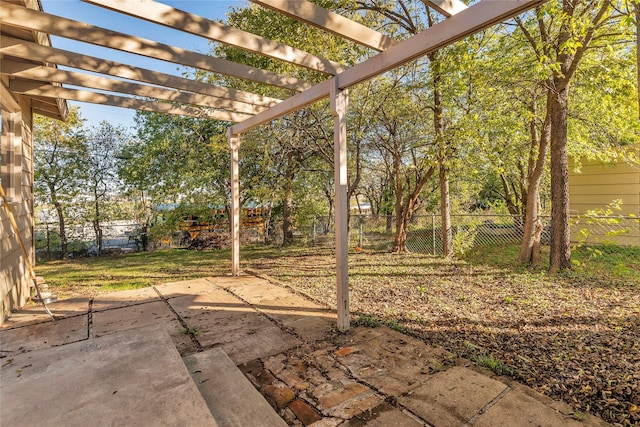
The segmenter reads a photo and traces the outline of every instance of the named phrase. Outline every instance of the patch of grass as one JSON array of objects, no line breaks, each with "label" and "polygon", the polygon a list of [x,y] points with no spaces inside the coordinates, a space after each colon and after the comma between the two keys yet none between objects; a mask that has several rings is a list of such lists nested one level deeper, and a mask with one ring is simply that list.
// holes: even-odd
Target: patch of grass
[{"label": "patch of grass", "polygon": [[356,321],[356,324],[362,326],[373,328],[379,327],[383,322],[382,319],[378,318],[378,317],[361,314]]},{"label": "patch of grass", "polygon": [[491,356],[483,355],[477,355],[479,356],[474,356],[470,359],[479,365],[487,368],[500,375],[511,376],[515,373],[513,368],[502,362],[502,361]]},{"label": "patch of grass", "polygon": [[576,267],[567,274],[571,277],[594,277],[615,282],[625,282],[640,285],[640,247],[629,247],[614,245],[601,245],[599,246],[585,246],[578,248],[572,252],[572,262]]},{"label": "patch of grass", "polygon": [[190,335],[197,336],[201,335],[202,331],[202,329],[197,327],[189,327],[181,330],[185,334]]},{"label": "patch of grass", "polygon": [[407,333],[408,329],[403,325],[394,320],[390,320],[386,322],[385,322],[388,327],[396,331],[403,333]]}]

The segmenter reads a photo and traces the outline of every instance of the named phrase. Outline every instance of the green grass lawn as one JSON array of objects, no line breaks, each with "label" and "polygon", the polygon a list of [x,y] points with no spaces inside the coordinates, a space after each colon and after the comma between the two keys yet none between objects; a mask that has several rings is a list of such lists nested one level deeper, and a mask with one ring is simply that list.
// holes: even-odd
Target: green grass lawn
[{"label": "green grass lawn", "polygon": [[169,282],[211,276],[229,274],[231,266],[231,257],[230,250],[216,251],[192,251],[177,249],[172,249],[96,258],[80,258],[63,261],[53,261],[40,263],[36,267],[36,274],[44,277],[52,290],[61,298],[139,288]]}]

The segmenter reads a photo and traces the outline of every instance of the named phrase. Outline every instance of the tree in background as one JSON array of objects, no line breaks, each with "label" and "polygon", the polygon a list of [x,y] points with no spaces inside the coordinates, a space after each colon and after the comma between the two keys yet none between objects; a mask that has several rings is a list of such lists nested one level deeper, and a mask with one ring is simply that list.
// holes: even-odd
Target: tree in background
[{"label": "tree in background", "polygon": [[[623,14],[616,10],[610,0],[584,1],[575,1],[564,0],[550,2],[525,15],[525,20],[517,20],[519,29],[526,39],[538,62],[538,81],[545,86],[545,117],[539,152],[538,165],[545,163],[541,157],[547,144],[550,150],[551,178],[551,212],[552,216],[551,237],[550,271],[555,272],[570,268],[571,264],[568,179],[568,169],[569,95],[572,82],[575,78],[582,62],[589,59],[589,54],[598,48],[606,48],[619,42],[619,37],[625,33],[621,26]],[[533,252],[535,227],[531,227],[531,233],[525,226],[525,237],[521,248],[520,261],[527,262],[536,261]],[[536,208],[528,203],[527,212]],[[531,223],[528,218],[526,226]]]},{"label": "tree in background", "polygon": [[68,255],[68,241],[65,223],[66,212],[68,205],[80,191],[81,176],[78,172],[84,162],[85,148],[85,136],[83,132],[83,122],[78,107],[71,107],[65,122],[38,115],[34,116],[34,153],[35,179],[34,188],[37,200],[52,205],[57,213],[62,253],[62,258],[66,259]]},{"label": "tree in background", "polygon": [[86,133],[84,153],[84,157],[79,169],[83,180],[83,187],[90,199],[90,218],[96,238],[96,254],[100,257],[103,247],[103,223],[108,217],[108,208],[114,203],[114,198],[120,191],[120,181],[118,175],[118,160],[122,147],[129,138],[125,129],[120,126],[115,126],[107,121],[102,121],[96,126],[92,126]]}]

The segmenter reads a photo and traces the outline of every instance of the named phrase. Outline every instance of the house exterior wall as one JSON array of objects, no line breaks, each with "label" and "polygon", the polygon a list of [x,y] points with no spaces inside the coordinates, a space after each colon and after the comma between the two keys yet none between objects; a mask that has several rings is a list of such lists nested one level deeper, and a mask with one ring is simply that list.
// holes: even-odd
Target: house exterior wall
[{"label": "house exterior wall", "polygon": [[[573,214],[583,216],[589,211],[606,209],[608,205],[617,200],[622,200],[621,210],[614,210],[612,215],[627,217],[631,216],[640,217],[640,167],[635,167],[622,162],[612,165],[604,165],[596,161],[584,161],[580,173],[570,170],[569,181],[570,207]],[[586,227],[590,234],[589,239],[591,243],[600,243],[604,241],[611,241],[621,245],[640,245],[640,227],[639,220],[629,219],[622,219],[610,222],[593,219],[589,222],[581,218],[579,223],[573,226],[572,239],[577,241],[580,237],[579,230]]]},{"label": "house exterior wall", "polygon": [[[32,120],[30,101],[21,97],[17,98],[12,97],[2,82],[1,112],[2,118],[2,128],[0,146],[0,182],[7,196],[9,205],[19,229],[19,236],[24,245],[31,263],[35,262],[34,233],[33,153]],[[29,268],[20,248],[20,241],[11,223],[3,202],[0,199],[0,308],[1,312],[0,323],[15,309],[24,305],[30,295],[31,285]]]}]

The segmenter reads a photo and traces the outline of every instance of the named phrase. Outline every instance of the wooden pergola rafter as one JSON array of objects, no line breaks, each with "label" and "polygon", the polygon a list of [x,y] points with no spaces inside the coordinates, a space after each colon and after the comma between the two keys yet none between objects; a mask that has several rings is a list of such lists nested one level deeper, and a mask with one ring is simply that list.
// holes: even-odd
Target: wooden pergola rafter
[{"label": "wooden pergola rafter", "polygon": [[[446,18],[422,32],[403,41],[396,40],[307,0],[251,0],[252,2],[373,50],[373,56],[351,67],[257,35],[151,0],[82,0],[95,6],[188,33],[317,72],[327,79],[314,85],[296,78],[210,56],[43,12],[37,0],[2,0],[0,10],[0,69],[3,93],[18,93],[31,98],[33,111],[53,117],[65,116],[59,100],[71,100],[233,122],[228,131],[231,153],[232,217],[232,275],[240,274],[239,251],[240,184],[238,161],[242,133],[323,99],[329,98],[334,122],[334,148],[338,327],[349,329],[349,309],[347,255],[347,168],[346,121],[349,88],[543,3],[546,0],[479,0],[468,7],[460,0],[420,0]],[[166,74],[77,52],[56,49],[41,39],[43,35],[52,35],[197,69],[285,89],[294,94],[283,100]]]}]

